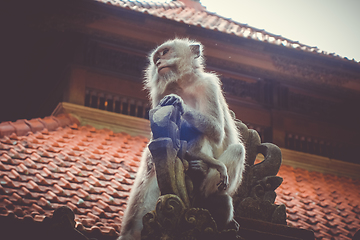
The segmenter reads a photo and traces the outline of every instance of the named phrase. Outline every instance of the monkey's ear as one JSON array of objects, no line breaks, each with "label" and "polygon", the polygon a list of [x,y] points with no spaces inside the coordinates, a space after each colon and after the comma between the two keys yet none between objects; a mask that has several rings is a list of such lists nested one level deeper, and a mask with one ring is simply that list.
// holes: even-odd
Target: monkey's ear
[{"label": "monkey's ear", "polygon": [[195,55],[195,59],[196,58],[200,57],[200,45],[198,44],[192,44],[191,46],[190,44],[190,48],[191,52]]}]

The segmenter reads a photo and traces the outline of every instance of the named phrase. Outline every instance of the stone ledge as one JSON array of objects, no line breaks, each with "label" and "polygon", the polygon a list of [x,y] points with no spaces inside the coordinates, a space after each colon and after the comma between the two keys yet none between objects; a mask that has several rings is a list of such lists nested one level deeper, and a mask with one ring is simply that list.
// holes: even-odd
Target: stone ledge
[{"label": "stone ledge", "polygon": [[70,114],[78,119],[81,125],[90,125],[98,129],[108,128],[114,132],[123,132],[127,133],[132,136],[142,136],[150,138],[150,124],[148,120],[126,115],[106,111],[79,105],[66,102],[60,102],[52,114],[54,116],[64,113]]}]

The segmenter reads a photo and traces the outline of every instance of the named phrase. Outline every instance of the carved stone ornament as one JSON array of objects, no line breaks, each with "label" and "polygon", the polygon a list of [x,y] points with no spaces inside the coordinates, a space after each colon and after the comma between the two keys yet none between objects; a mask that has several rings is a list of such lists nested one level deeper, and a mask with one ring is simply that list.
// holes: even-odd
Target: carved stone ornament
[{"label": "carved stone ornament", "polygon": [[[242,217],[256,219],[279,224],[286,224],[286,213],[285,205],[278,205],[274,204],[276,196],[275,189],[280,186],[283,180],[282,178],[276,175],[278,172],[282,161],[281,150],[276,145],[269,143],[261,143],[259,135],[255,130],[249,129],[241,121],[237,120],[237,125],[241,132],[247,153],[246,161],[245,174],[244,172],[242,183],[237,192],[233,197],[235,215],[235,219],[238,217]],[[254,164],[256,158],[259,153],[264,155],[264,160],[258,164]]]},{"label": "carved stone ornament", "polygon": [[[197,179],[189,173],[189,164],[185,157],[187,142],[180,139],[181,113],[181,104],[164,106],[158,106],[150,111],[149,116],[153,135],[149,147],[155,167],[158,184],[161,194],[154,211],[147,213],[143,218],[142,239],[242,239],[237,235],[238,229],[236,222],[220,230],[208,210],[200,208],[194,208],[193,204],[198,192]],[[234,198],[235,216],[250,217],[278,223],[284,223],[286,215],[284,206],[273,205],[276,195],[274,191],[282,182],[282,178],[276,176],[281,163],[281,153],[278,147],[272,144],[261,144],[259,136],[256,131],[247,129],[245,125],[238,121],[238,127],[242,132],[247,151],[247,165],[242,184]],[[266,157],[262,163],[254,165],[255,158],[258,153],[262,153]]]},{"label": "carved stone ornament", "polygon": [[210,214],[206,209],[196,208],[186,208],[182,200],[178,196],[171,194],[167,194],[159,197],[155,210],[146,214],[143,218],[143,222],[142,239],[172,239],[176,240],[189,239],[208,239],[212,240],[219,239],[242,239],[237,234],[235,229],[233,229],[218,231],[215,221],[212,218]]}]

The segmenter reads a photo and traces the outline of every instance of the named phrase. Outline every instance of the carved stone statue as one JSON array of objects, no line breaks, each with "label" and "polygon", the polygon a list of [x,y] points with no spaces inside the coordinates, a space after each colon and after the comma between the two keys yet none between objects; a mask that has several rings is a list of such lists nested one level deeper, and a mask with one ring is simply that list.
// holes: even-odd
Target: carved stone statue
[{"label": "carved stone statue", "polygon": [[[259,135],[255,130],[249,129],[241,121],[237,120],[237,125],[242,135],[247,152],[245,174],[244,172],[242,183],[237,192],[233,197],[235,213],[235,218],[239,217],[243,217],[256,219],[279,224],[286,224],[286,218],[285,205],[275,205],[274,203],[276,196],[275,189],[280,186],[283,180],[282,178],[276,175],[278,172],[282,162],[281,151],[276,145],[269,143],[261,143]],[[264,161],[254,165],[256,157],[259,153],[264,156]]]},{"label": "carved stone statue", "polygon": [[[199,208],[194,208],[194,199],[198,190],[199,182],[202,178],[201,174],[189,170],[189,161],[186,157],[187,142],[180,139],[181,115],[173,105],[154,108],[150,112],[151,131],[153,135],[149,147],[156,170],[156,175],[161,195],[157,202],[156,209],[146,214],[143,218],[142,239],[242,239],[237,234],[238,228],[236,224],[219,230],[213,218],[207,209]],[[256,131],[248,129],[241,121],[237,121],[237,126],[242,134],[247,152],[246,167],[241,186],[233,197],[235,217],[242,217],[253,218],[276,223],[286,223],[285,205],[278,206],[273,203],[276,197],[275,189],[282,183],[282,178],[275,176],[281,164],[281,153],[278,147],[269,143],[261,144],[259,136]],[[263,154],[265,158],[263,162],[253,165],[258,153]]]},{"label": "carved stone statue", "polygon": [[153,137],[148,147],[149,147],[156,170],[156,175],[161,195],[157,202],[156,209],[143,217],[143,222],[142,239],[218,239],[222,238],[229,239],[240,239],[237,235],[237,227],[235,224],[233,229],[227,229],[220,231],[211,215],[207,209],[199,208],[194,208],[193,204],[197,195],[196,191],[199,187],[197,178],[201,179],[205,176],[194,176],[189,170],[189,163],[186,158],[187,142],[180,139],[180,133],[179,128],[181,124],[181,118],[177,108],[170,106],[160,106],[151,110],[149,115]]}]

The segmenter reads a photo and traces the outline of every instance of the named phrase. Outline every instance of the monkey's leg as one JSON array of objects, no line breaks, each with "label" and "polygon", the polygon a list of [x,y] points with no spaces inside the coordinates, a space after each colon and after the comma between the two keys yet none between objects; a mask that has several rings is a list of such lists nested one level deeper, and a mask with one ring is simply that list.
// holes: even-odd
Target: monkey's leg
[{"label": "monkey's leg", "polygon": [[153,167],[146,175],[142,170],[138,172],[140,178],[136,180],[133,187],[133,192],[131,193],[127,208],[125,212],[121,229],[121,233],[118,240],[139,240],[141,237],[141,231],[143,227],[142,220],[143,216],[147,213],[155,209],[156,203],[160,193],[154,169]]},{"label": "monkey's leg", "polygon": [[[189,164],[191,168],[196,169],[203,171],[203,167],[202,165],[203,163],[207,164],[209,168],[213,168],[217,170],[219,172],[220,176],[220,180],[217,184],[219,190],[225,190],[227,187],[229,183],[228,179],[227,168],[224,163],[213,158],[201,152],[196,153],[196,154],[191,152],[187,152],[188,157],[191,159],[197,159],[189,162]],[[199,161],[197,160],[201,160],[204,162]]]},{"label": "monkey's leg", "polygon": [[218,191],[225,190],[228,194],[232,195],[236,191],[239,186],[241,182],[242,177],[242,173],[244,169],[245,159],[245,150],[243,145],[239,143],[235,144],[231,144],[222,154],[218,159],[218,161],[223,163],[226,166],[229,179],[229,186],[225,189],[221,189],[218,185],[219,181],[219,177],[217,171],[211,167],[201,186],[201,190],[206,197]]}]

